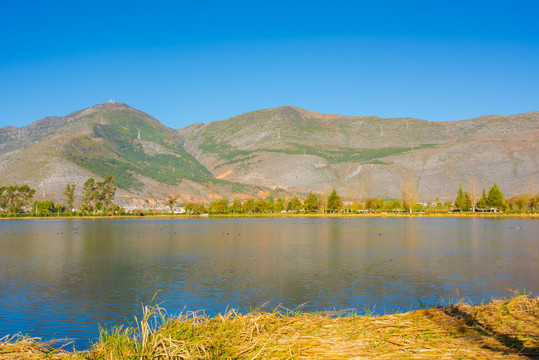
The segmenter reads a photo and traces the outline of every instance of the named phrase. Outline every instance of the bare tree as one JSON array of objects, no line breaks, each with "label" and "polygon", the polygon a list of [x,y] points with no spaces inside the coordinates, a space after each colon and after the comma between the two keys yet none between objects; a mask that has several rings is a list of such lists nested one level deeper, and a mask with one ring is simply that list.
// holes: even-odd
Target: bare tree
[{"label": "bare tree", "polygon": [[347,211],[348,212],[351,208],[350,204],[353,204],[354,202],[357,198],[357,190],[353,187],[349,185],[345,187],[344,193],[343,200],[349,204],[345,206],[345,211]]},{"label": "bare tree", "polygon": [[346,186],[344,190],[343,199],[346,201],[353,201],[357,198],[356,191],[352,186],[348,185],[349,186]]},{"label": "bare tree", "polygon": [[402,193],[404,207],[408,206],[410,210],[410,213],[412,213],[413,207],[416,201],[417,193],[417,186],[414,179],[412,175],[409,175],[406,180],[402,183],[400,188]]},{"label": "bare tree", "polygon": [[366,190],[364,181],[362,179],[359,183],[359,200],[360,204],[363,204],[366,194]]},{"label": "bare tree", "polygon": [[531,174],[528,178],[526,188],[526,206],[529,206],[533,212],[532,204],[532,198],[534,197],[535,177]]},{"label": "bare tree", "polygon": [[477,179],[474,177],[472,177],[468,179],[467,184],[467,191],[470,197],[470,198],[472,205],[472,209],[474,213],[475,211],[476,206],[481,196],[479,187],[477,183]]},{"label": "bare tree", "polygon": [[323,187],[323,189],[321,201],[321,206],[325,212],[327,209],[328,199],[331,192],[331,190],[328,184],[326,182]]}]

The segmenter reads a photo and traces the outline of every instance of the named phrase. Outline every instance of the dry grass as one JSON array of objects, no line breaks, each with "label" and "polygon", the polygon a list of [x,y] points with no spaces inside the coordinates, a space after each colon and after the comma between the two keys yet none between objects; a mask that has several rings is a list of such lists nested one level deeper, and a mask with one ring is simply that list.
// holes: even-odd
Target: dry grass
[{"label": "dry grass", "polygon": [[337,316],[279,310],[272,313],[254,312],[242,315],[233,311],[211,318],[193,313],[188,313],[172,320],[160,307],[146,307],[143,318],[137,320],[137,327],[119,328],[101,333],[100,339],[89,351],[77,353],[61,352],[28,338],[4,338],[0,348],[0,358],[5,359],[150,359],[395,359],[539,359],[539,299],[520,295],[510,300],[493,302],[483,306],[460,304],[377,317],[360,316],[356,314]]}]

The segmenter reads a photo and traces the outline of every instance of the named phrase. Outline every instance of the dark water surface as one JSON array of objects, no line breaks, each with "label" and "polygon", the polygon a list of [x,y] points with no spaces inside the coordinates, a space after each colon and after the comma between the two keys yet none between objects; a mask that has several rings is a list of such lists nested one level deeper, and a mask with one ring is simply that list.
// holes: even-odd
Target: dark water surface
[{"label": "dark water surface", "polygon": [[45,338],[74,338],[78,347],[88,346],[89,339],[96,340],[99,326],[132,323],[134,315],[141,315],[141,303],[148,304],[157,291],[156,300],[172,314],[187,310],[203,310],[212,315],[233,308],[244,311],[268,302],[268,311],[279,304],[292,309],[299,306],[308,311],[351,308],[361,311],[374,308],[376,314],[403,311],[421,306],[419,300],[426,305],[448,303],[450,299],[467,297],[475,303],[509,295],[516,289],[539,293],[539,220],[499,218],[456,218],[220,219],[131,218],[127,219],[8,220],[0,221],[0,337],[19,332]]}]

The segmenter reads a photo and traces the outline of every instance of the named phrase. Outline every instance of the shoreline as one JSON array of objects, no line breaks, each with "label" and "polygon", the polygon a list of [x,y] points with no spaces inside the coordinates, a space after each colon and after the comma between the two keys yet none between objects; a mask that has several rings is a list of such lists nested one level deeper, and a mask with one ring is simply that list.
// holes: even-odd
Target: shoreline
[{"label": "shoreline", "polygon": [[[18,337],[0,339],[0,359],[104,359],[145,358],[174,359],[268,359],[310,359],[314,358],[345,359],[355,358],[378,359],[408,358],[421,359],[443,358],[528,359],[539,357],[539,299],[522,295],[506,300],[494,300],[485,305],[473,305],[461,303],[380,316],[369,316],[367,311],[362,315],[355,313],[346,314],[310,313],[278,309],[272,312],[254,312],[243,314],[232,311],[212,318],[190,312],[171,319],[160,306],[144,307],[144,314],[135,327],[119,327],[101,333],[100,339],[87,351],[67,351],[53,347],[49,342],[41,342],[37,339]],[[163,324],[158,329],[155,324]]]},{"label": "shoreline", "polygon": [[507,218],[534,219],[539,219],[539,213],[410,213],[364,213],[360,214],[342,213],[275,213],[241,214],[208,214],[192,215],[176,214],[154,213],[145,213],[143,216],[139,215],[115,215],[109,216],[105,215],[65,216],[0,216],[0,220],[38,219],[42,220],[47,219],[108,219],[155,218],[184,218],[188,219],[209,218],[219,219],[220,218],[364,218],[428,218],[430,217],[441,218],[445,217],[450,218]]}]

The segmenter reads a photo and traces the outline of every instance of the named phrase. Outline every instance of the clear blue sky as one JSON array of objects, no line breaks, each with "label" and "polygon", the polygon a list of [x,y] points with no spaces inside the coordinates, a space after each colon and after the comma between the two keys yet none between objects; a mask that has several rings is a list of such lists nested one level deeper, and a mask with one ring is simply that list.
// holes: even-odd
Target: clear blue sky
[{"label": "clear blue sky", "polygon": [[168,126],[178,128],[194,123],[219,120],[250,111],[290,104],[321,112],[350,115],[407,116],[434,121],[458,120],[489,114],[510,114],[539,110],[539,1],[410,1],[133,1],[12,1],[3,3],[0,12],[0,126],[24,126],[44,116],[63,115],[112,99],[149,113]]}]

